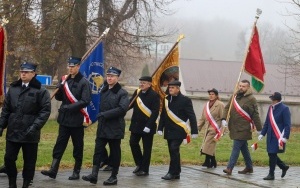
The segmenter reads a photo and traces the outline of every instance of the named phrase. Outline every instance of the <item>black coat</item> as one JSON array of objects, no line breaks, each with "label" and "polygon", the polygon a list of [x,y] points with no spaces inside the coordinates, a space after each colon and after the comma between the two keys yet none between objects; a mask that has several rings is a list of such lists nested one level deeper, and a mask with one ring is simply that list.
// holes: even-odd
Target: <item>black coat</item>
[{"label": "black coat", "polygon": [[[168,105],[170,110],[178,117],[182,120],[186,122],[188,120],[190,121],[191,133],[192,134],[198,134],[196,117],[193,109],[192,100],[180,93],[176,96],[173,96],[169,95],[165,98],[168,100]],[[164,131],[164,138],[167,139],[185,139],[187,135],[184,129],[172,121],[169,117],[166,111],[165,105],[163,100],[163,107],[160,119],[158,130],[160,131]]]},{"label": "black coat", "polygon": [[[143,134],[144,132],[143,131],[145,127],[149,128],[151,134],[155,134],[157,128],[156,121],[159,114],[160,102],[160,98],[158,94],[150,87],[145,93],[142,93],[142,91],[140,91],[139,96],[145,106],[151,110],[151,114],[150,117],[149,117],[142,112],[138,106],[137,102],[136,101],[131,105],[133,108],[133,112],[131,120],[131,124],[129,130],[133,133]],[[137,93],[137,89],[130,100],[130,102],[134,99]]]},{"label": "black coat", "polygon": [[[67,80],[68,85],[70,90],[73,95],[78,101],[74,103],[71,103],[67,97],[65,92],[61,87],[59,90],[56,94],[55,96],[56,100],[61,101],[62,101],[62,103],[60,107],[61,109],[63,105],[68,105],[69,110],[65,111],[61,111],[59,108],[59,114],[57,120],[57,122],[61,125],[68,127],[79,127],[83,126],[84,116],[80,111],[83,108],[87,107],[91,100],[91,89],[89,83],[86,78],[85,79],[79,71],[74,78],[69,77]],[[60,82],[61,84],[61,79]]]},{"label": "black coat", "polygon": [[122,88],[120,84],[118,83],[112,88],[110,90],[108,85],[103,88],[101,92],[101,95],[100,112],[98,115],[98,123],[97,136],[101,138],[112,139],[122,139],[124,138],[125,130],[125,122],[124,117],[126,114],[129,104],[128,92]]},{"label": "black coat", "polygon": [[[6,140],[13,142],[28,143],[38,143],[40,139],[40,130],[44,125],[47,121],[50,115],[51,111],[51,101],[49,92],[43,87],[41,87],[41,83],[34,77],[29,83],[28,87],[22,91],[22,80],[20,79],[12,83],[6,95],[1,114],[0,121],[0,128],[7,128]],[[35,126],[37,131],[32,136],[26,135],[27,129],[31,126]]]}]

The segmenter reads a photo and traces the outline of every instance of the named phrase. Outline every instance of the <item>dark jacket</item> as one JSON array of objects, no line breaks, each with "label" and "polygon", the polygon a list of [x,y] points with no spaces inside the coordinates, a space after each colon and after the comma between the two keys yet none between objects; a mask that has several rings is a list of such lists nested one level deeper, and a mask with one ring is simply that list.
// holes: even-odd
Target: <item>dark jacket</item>
[{"label": "dark jacket", "polygon": [[103,88],[101,92],[100,114],[99,112],[98,116],[98,123],[97,136],[101,138],[112,139],[122,139],[124,138],[125,130],[125,123],[124,116],[125,116],[128,109],[129,104],[129,100],[127,91],[123,89],[119,83],[118,83],[112,88],[110,90],[108,85]]},{"label": "dark jacket", "polygon": [[[151,114],[150,117],[149,117],[142,112],[137,103],[135,98],[135,102],[131,105],[131,109],[133,106],[133,112],[131,120],[131,124],[129,130],[133,133],[144,134],[143,130],[146,127],[150,129],[150,134],[155,134],[157,128],[156,121],[159,114],[160,102],[160,98],[158,94],[150,87],[144,94],[141,90],[139,94],[140,95],[138,95],[146,107],[150,110],[151,110]],[[137,91],[137,89],[130,100],[130,102],[136,97]]]},{"label": "dark jacket", "polygon": [[[168,105],[170,110],[178,117],[182,120],[186,122],[188,120],[190,121],[191,133],[192,134],[198,134],[196,117],[193,109],[192,100],[180,93],[176,96],[173,96],[169,95],[165,98],[168,100]],[[167,139],[185,139],[187,135],[184,129],[172,121],[169,117],[166,111],[165,104],[164,100],[163,102],[163,106],[162,111],[160,118],[158,130],[163,131],[164,128],[164,138]]]},{"label": "dark jacket", "polygon": [[[273,115],[276,123],[281,133],[282,132],[284,128],[284,133],[283,138],[289,139],[291,123],[291,116],[289,108],[284,104],[282,103],[278,103],[275,107],[273,111]],[[269,108],[267,115],[264,125],[264,126],[261,132],[261,135],[265,136],[267,133],[267,140],[266,138],[267,148],[267,152],[270,153],[275,153],[282,152],[282,151],[279,150],[277,137],[276,136],[272,128],[269,117]],[[285,150],[285,143],[284,145],[284,149],[283,151]]]},{"label": "dark jacket", "polygon": [[[230,118],[228,124],[228,128],[230,132],[230,138],[234,140],[251,140],[252,138],[252,134],[251,130],[250,123],[240,115],[232,104],[231,110],[230,113]],[[262,127],[258,111],[257,101],[256,100],[252,93],[252,89],[248,89],[245,94],[238,94],[236,98],[237,102],[243,110],[247,112],[250,116],[252,120],[253,120],[256,127],[257,131],[261,131]],[[230,104],[230,102],[225,106],[225,107],[223,115],[222,114],[222,119],[226,119],[228,112]],[[228,100],[231,101],[232,97]]]},{"label": "dark jacket", "polygon": [[[73,95],[77,100],[77,102],[73,103],[71,103],[69,99],[67,97],[65,92],[63,88],[60,88],[58,92],[57,92],[55,96],[56,100],[61,101],[62,101],[62,103],[60,107],[57,122],[61,125],[68,127],[79,127],[83,126],[84,116],[80,111],[83,108],[87,107],[91,100],[91,90],[89,84],[89,82],[85,79],[79,71],[78,74],[76,74],[74,78],[69,77],[67,80],[68,85],[70,90]],[[60,109],[66,104],[68,109],[64,111]],[[60,82],[61,84],[61,79]]]},{"label": "dark jacket", "polygon": [[[40,140],[40,131],[48,119],[50,115],[51,111],[51,104],[50,95],[48,91],[43,87],[41,87],[41,83],[34,77],[29,83],[28,87],[22,91],[22,80],[20,79],[12,83],[6,95],[0,118],[0,128],[7,128],[6,140],[13,142],[28,143],[38,143]],[[36,131],[32,136],[25,134],[30,126],[34,126]]]}]

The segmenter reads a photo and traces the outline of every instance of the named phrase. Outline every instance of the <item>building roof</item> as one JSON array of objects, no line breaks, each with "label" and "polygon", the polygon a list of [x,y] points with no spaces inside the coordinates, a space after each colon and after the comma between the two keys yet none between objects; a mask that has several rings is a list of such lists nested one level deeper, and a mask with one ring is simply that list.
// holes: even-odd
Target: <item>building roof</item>
[{"label": "building roof", "polygon": [[[238,79],[239,74],[241,70],[242,62],[230,61],[210,60],[188,59],[180,59],[180,69],[182,74],[183,80],[185,86],[185,90],[190,93],[197,92],[205,92],[209,89],[213,88],[217,88],[219,92],[226,93],[232,93],[234,89],[236,83]],[[264,78],[265,86],[261,93],[262,94],[267,94],[269,95],[275,92],[279,92],[285,95],[295,96],[300,94],[298,89],[299,85],[295,79],[290,76],[285,75],[283,65],[269,64],[265,64],[266,73]],[[241,79],[247,79],[251,81],[251,76],[243,71]]]}]

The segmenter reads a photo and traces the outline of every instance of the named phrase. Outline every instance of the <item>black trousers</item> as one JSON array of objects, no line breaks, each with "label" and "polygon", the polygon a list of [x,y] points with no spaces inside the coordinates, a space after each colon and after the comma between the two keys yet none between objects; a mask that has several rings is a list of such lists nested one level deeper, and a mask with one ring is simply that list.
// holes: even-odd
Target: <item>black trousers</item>
[{"label": "black trousers", "polygon": [[[140,169],[145,172],[149,172],[149,168],[150,164],[152,150],[153,140],[154,135],[152,134],[141,134],[131,133],[130,140],[131,141],[129,141],[132,153],[136,166],[140,166]],[[139,143],[142,138],[143,150],[143,154],[142,152]]]},{"label": "black trousers", "polygon": [[73,145],[73,156],[75,160],[75,165],[74,169],[76,170],[80,170],[82,163],[83,157],[83,153],[84,141],[83,143],[84,137],[84,127],[68,127],[60,125],[59,128],[59,133],[53,151],[53,155],[52,157],[59,160],[61,159],[66,148],[70,137],[71,137]]},{"label": "black trousers", "polygon": [[102,161],[103,153],[104,153],[106,149],[105,147],[108,143],[109,145],[110,154],[109,157],[109,165],[113,167],[112,174],[114,176],[116,176],[118,173],[121,160],[121,139],[108,139],[96,137],[96,143],[94,152],[93,161],[93,165],[99,166],[100,162]]},{"label": "black trousers", "polygon": [[269,174],[274,176],[274,172],[276,167],[277,164],[281,170],[282,169],[286,167],[285,163],[277,156],[277,153],[268,153],[269,159]]},{"label": "black trousers", "polygon": [[31,180],[32,180],[34,176],[36,163],[37,159],[38,143],[19,143],[7,141],[6,145],[5,164],[6,168],[8,177],[17,177],[17,171],[16,162],[20,148],[22,148],[24,164],[23,166],[23,170],[22,174],[24,179]]},{"label": "black trousers", "polygon": [[183,140],[181,139],[174,139],[170,140],[167,140],[168,144],[169,151],[170,157],[170,162],[168,174],[169,173],[173,175],[179,175],[181,171],[180,156],[180,146]]}]

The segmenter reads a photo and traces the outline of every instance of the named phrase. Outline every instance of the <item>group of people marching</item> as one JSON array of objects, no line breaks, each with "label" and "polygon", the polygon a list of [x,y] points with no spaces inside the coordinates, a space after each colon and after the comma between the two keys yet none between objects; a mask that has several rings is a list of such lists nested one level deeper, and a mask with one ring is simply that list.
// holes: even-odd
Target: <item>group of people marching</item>
[{"label": "group of people marching", "polygon": [[[218,90],[214,89],[208,90],[209,100],[205,106],[200,121],[197,123],[191,99],[181,94],[180,90],[181,82],[177,80],[168,83],[168,94],[164,99],[158,126],[156,122],[158,118],[160,109],[160,97],[152,88],[152,78],[148,76],[141,76],[140,81],[140,86],[129,100],[128,94],[118,82],[121,70],[111,66],[106,72],[106,83],[101,91],[100,110],[98,116],[98,126],[96,136],[92,170],[91,174],[82,176],[83,180],[96,184],[98,180],[98,170],[107,164],[112,175],[102,183],[106,185],[116,185],[118,181],[117,176],[121,160],[121,141],[124,137],[125,131],[125,122],[124,117],[129,109],[133,109],[130,127],[130,146],[136,167],[133,173],[137,176],[149,176],[149,170],[154,134],[164,135],[168,145],[170,160],[169,169],[166,175],[161,178],[165,180],[180,179],[181,168],[180,161],[180,145],[191,138],[197,138],[199,130],[205,129],[203,143],[200,153],[206,156],[203,165],[208,168],[217,167],[216,156],[216,141],[222,136],[224,128],[228,127],[233,144],[230,159],[224,173],[231,175],[241,150],[246,166],[239,174],[253,173],[253,166],[247,141],[252,139],[252,131],[256,129],[260,133],[257,139],[261,140],[267,133],[267,150],[269,157],[269,173],[264,180],[274,180],[275,165],[279,165],[282,171],[283,178],[289,168],[276,154],[283,152],[290,133],[291,121],[289,108],[281,102],[281,94],[276,92],[270,97],[272,104],[269,109],[263,128],[260,121],[256,99],[252,95],[249,80],[242,80],[239,84],[239,89],[231,98],[229,103],[224,107],[218,96]],[[24,161],[23,172],[23,188],[29,187],[34,177],[40,131],[47,121],[51,112],[51,98],[49,93],[35,77],[37,65],[26,61],[20,65],[20,79],[15,82],[11,83],[3,105],[0,120],[0,136],[2,136],[3,129],[7,128],[6,137],[6,151],[4,159],[5,164],[0,171],[8,174],[9,188],[16,188],[17,169],[16,162],[19,151],[22,147]],[[52,155],[53,159],[50,169],[41,171],[43,175],[56,179],[61,159],[71,136],[73,146],[73,155],[75,162],[73,172],[69,180],[79,180],[83,157],[84,137],[83,125],[88,113],[83,109],[91,102],[91,90],[88,82],[79,71],[81,58],[70,57],[68,61],[69,75],[62,78],[57,86],[58,92],[55,93],[55,98],[62,102],[57,120],[59,124],[59,131]],[[109,145],[109,157],[105,146]],[[142,139],[143,151],[139,145]]]}]

